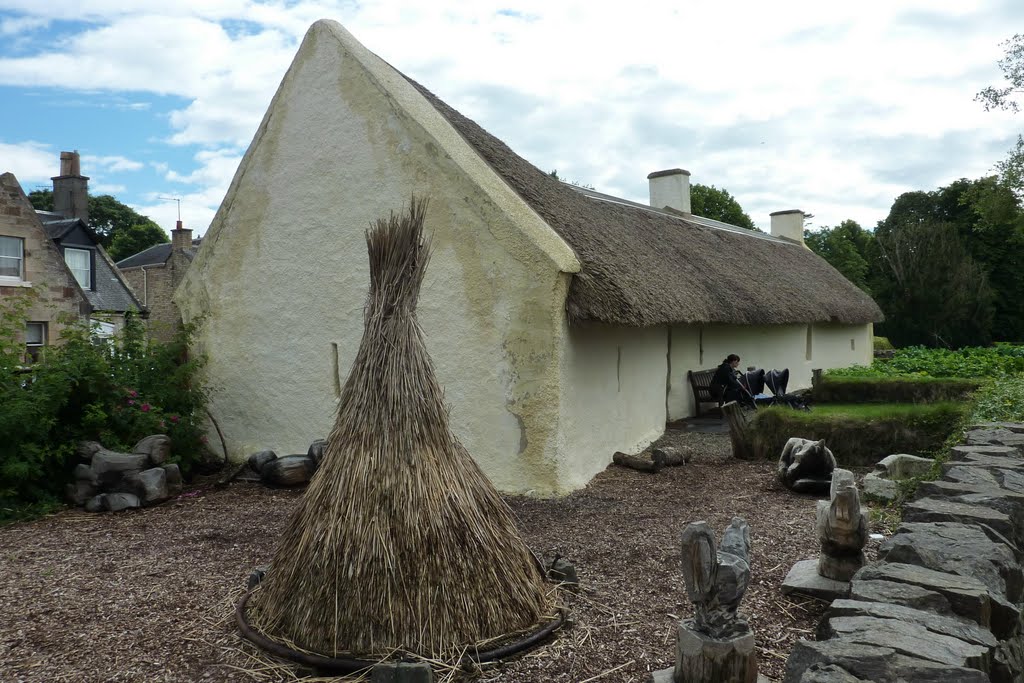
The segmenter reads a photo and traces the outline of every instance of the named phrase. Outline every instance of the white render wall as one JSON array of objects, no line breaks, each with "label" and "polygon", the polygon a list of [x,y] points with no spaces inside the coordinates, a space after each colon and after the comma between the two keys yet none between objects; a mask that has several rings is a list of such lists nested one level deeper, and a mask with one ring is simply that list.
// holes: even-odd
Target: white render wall
[{"label": "white render wall", "polygon": [[566,348],[563,358],[559,441],[561,473],[560,480],[566,487],[565,492],[584,486],[592,477],[607,467],[615,451],[637,453],[664,433],[666,420],[667,338],[665,328],[634,328],[597,324],[583,324],[570,327],[563,338]]},{"label": "white render wall", "polygon": [[571,274],[580,268],[574,253],[483,161],[409,83],[364,49],[335,22],[318,22],[309,31],[233,181],[193,263],[175,296],[185,320],[206,316],[196,346],[209,357],[205,374],[214,390],[209,409],[222,427],[233,461],[265,447],[282,454],[304,452],[312,440],[326,436],[333,423],[337,385],[343,385],[361,339],[368,270],[364,232],[371,222],[406,204],[413,192],[431,198],[425,225],[434,249],[417,311],[451,414],[451,427],[493,482],[502,490],[548,494],[566,489],[556,441],[565,299]]},{"label": "white render wall", "polygon": [[[733,352],[741,357],[740,370],[744,372],[749,365],[767,370],[790,368],[789,390],[810,387],[812,369],[824,369],[870,364],[873,357],[873,326],[869,324],[852,325],[819,323],[814,325],[742,326],[718,325],[680,325],[672,327],[670,349],[669,419],[673,420],[694,415],[696,410],[687,377],[687,370],[714,369],[729,355]],[[807,357],[808,330],[810,330],[810,358]]]}]

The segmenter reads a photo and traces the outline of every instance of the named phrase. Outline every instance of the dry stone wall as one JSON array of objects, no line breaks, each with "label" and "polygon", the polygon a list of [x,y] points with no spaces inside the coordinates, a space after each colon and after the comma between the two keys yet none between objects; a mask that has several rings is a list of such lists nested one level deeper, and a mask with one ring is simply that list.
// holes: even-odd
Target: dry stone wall
[{"label": "dry stone wall", "polygon": [[1020,681],[1024,676],[1024,636],[1021,620],[1024,592],[1024,424],[990,423],[968,429],[963,445],[954,448],[940,480],[921,484],[916,498],[905,506],[902,526],[880,547],[880,562],[860,569],[852,578],[849,598],[834,601],[819,626],[816,641],[799,641],[787,662],[785,683],[824,683],[921,681],[959,683]]}]

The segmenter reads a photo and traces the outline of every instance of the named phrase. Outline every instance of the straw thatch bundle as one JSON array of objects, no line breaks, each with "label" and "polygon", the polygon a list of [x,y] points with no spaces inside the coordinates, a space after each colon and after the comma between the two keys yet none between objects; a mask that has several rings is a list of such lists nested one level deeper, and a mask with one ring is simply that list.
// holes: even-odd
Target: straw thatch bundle
[{"label": "straw thatch bundle", "polygon": [[367,234],[370,268],[370,284],[361,345],[342,393],[337,418],[321,464],[284,533],[260,592],[254,597],[256,619],[265,632],[321,654],[385,654],[397,648],[431,656],[449,656],[460,647],[528,627],[539,620],[548,603],[542,573],[516,529],[509,508],[450,430],[442,393],[414,313],[430,250],[422,235],[426,201],[413,199],[408,212],[379,221]]}]

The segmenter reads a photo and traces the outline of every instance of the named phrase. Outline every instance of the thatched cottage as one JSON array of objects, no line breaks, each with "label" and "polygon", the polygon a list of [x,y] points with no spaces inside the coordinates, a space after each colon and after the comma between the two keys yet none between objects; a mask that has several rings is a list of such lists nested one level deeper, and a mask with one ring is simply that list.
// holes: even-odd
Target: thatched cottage
[{"label": "thatched cottage", "polygon": [[882,317],[872,300],[802,244],[802,212],[773,215],[773,235],[755,233],[689,214],[688,174],[677,170],[651,174],[651,207],[566,185],[528,163],[495,138],[370,52],[334,21],[319,21],[310,28],[233,179],[231,186],[175,298],[185,320],[207,316],[197,344],[209,356],[208,376],[216,391],[210,406],[235,459],[261,447],[296,453],[330,428],[336,397],[359,345],[368,275],[364,231],[372,221],[404,206],[414,192],[431,198],[426,221],[434,252],[417,310],[452,413],[452,428],[501,490],[553,495],[579,488],[609,463],[615,450],[636,452],[664,431],[665,422],[694,413],[686,370],[715,367],[728,352],[743,356],[743,365],[791,369],[791,387],[809,384],[810,370],[869,362],[873,323]]}]

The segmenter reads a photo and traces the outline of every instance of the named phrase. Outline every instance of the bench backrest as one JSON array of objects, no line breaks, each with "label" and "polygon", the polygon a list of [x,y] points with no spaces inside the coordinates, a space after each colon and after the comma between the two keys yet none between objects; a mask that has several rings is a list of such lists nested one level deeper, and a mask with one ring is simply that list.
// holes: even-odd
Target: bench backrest
[{"label": "bench backrest", "polygon": [[703,370],[699,371],[688,371],[687,376],[689,382],[693,390],[695,399],[700,402],[717,402],[711,391],[711,381],[716,371],[714,370]]}]

